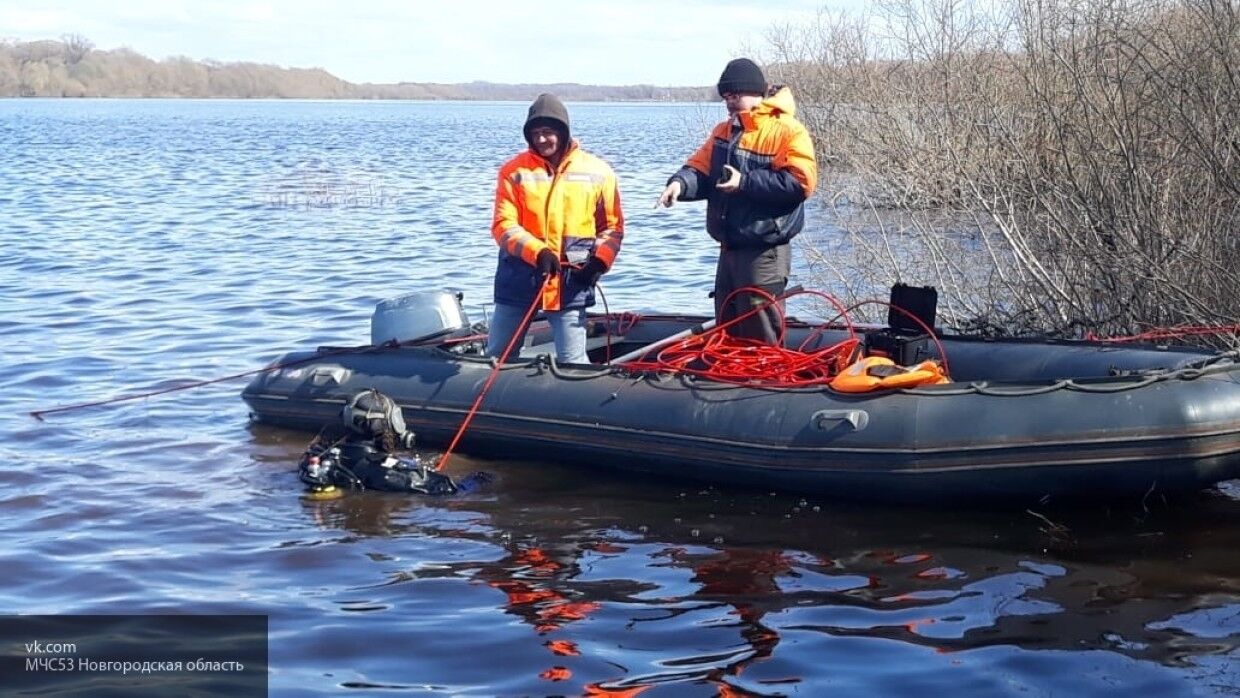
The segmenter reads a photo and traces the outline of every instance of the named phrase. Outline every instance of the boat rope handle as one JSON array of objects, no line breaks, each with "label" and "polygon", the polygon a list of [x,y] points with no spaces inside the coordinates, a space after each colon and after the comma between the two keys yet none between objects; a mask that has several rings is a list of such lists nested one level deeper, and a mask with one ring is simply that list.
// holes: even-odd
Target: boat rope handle
[{"label": "boat rope handle", "polygon": [[[1135,376],[1104,379],[1098,383],[1088,383],[1073,379],[1064,379],[1042,386],[1005,389],[997,389],[988,381],[970,382],[963,387],[939,386],[928,388],[921,387],[902,389],[898,392],[930,397],[974,394],[996,397],[1020,397],[1043,394],[1061,390],[1100,394],[1115,393],[1146,387],[1155,383],[1173,380],[1189,381],[1212,375],[1240,372],[1240,364],[1193,365]],[[1207,364],[1219,357],[1212,357],[1200,363]]]}]

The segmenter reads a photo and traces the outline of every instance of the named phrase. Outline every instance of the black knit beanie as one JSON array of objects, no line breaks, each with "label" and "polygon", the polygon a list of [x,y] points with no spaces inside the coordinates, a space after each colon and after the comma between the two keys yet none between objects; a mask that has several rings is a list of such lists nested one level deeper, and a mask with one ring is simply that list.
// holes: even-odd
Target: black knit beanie
[{"label": "black knit beanie", "polygon": [[537,125],[545,125],[553,127],[561,134],[560,150],[567,148],[570,135],[569,117],[567,109],[557,96],[549,93],[543,93],[537,97],[528,109],[527,118],[523,130],[526,141],[532,145],[530,138],[530,130]]},{"label": "black knit beanie", "polygon": [[767,86],[766,81],[761,69],[752,60],[745,58],[738,58],[729,62],[720,76],[717,88],[720,96],[729,93],[762,95],[766,93]]}]

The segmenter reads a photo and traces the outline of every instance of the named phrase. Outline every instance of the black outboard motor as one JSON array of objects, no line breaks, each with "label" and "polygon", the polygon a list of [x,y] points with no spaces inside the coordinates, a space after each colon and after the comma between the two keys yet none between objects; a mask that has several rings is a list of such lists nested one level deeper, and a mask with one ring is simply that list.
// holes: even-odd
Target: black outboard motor
[{"label": "black outboard motor", "polygon": [[451,479],[435,470],[432,458],[428,464],[419,453],[410,458],[398,458],[393,454],[398,450],[408,450],[415,444],[415,435],[406,427],[400,407],[390,398],[372,389],[357,394],[347,401],[341,413],[341,422],[346,432],[334,440],[321,434],[307,447],[299,464],[299,477],[315,495],[328,496],[340,489],[373,490],[441,495],[456,493],[458,487]]}]

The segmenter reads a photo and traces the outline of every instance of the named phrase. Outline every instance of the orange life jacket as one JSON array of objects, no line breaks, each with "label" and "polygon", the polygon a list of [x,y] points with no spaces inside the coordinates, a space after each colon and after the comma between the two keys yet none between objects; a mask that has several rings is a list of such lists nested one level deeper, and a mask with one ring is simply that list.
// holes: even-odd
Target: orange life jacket
[{"label": "orange life jacket", "polygon": [[923,385],[931,385],[951,382],[937,361],[928,360],[911,367],[897,366],[894,361],[886,357],[870,356],[861,359],[851,365],[832,379],[830,386],[833,390],[846,393],[860,393],[878,390],[907,388]]}]

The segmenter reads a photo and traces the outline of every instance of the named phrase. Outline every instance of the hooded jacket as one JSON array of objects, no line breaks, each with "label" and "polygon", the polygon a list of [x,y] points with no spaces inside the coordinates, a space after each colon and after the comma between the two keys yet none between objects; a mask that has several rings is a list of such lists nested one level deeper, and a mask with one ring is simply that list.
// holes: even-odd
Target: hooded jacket
[{"label": "hooded jacket", "polygon": [[[813,145],[807,130],[795,117],[795,104],[790,89],[783,87],[752,110],[740,113],[716,126],[706,141],[667,182],[680,181],[683,188],[679,199],[685,201],[707,199],[707,232],[727,248],[755,248],[786,244],[803,229],[804,203],[816,187],[817,169]],[[714,185],[723,177],[724,164],[737,168],[742,174],[741,189],[731,195],[720,191]]]},{"label": "hooded jacket", "polygon": [[[558,168],[537,153],[533,146],[505,163],[499,170],[491,232],[500,248],[494,287],[495,302],[527,308],[541,289],[543,310],[555,311],[593,306],[594,288],[578,277],[573,267],[580,267],[593,256],[609,270],[620,250],[624,226],[616,175],[605,162],[581,149],[571,138],[566,110],[556,97],[544,94],[531,106],[524,130],[529,143],[529,132],[535,121],[547,120],[564,128],[560,134],[562,155]],[[560,276],[543,285],[535,266],[540,250],[549,249],[566,265]]]}]

